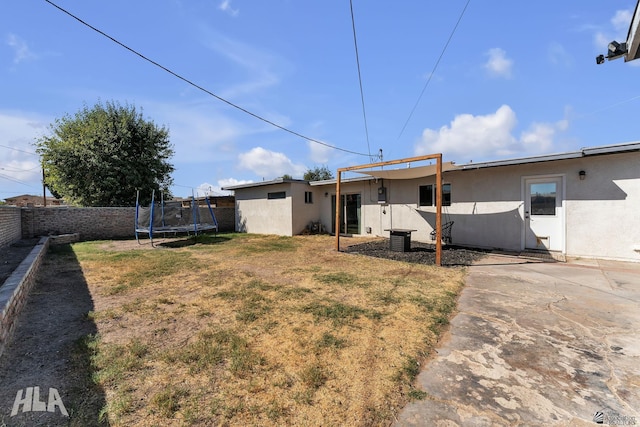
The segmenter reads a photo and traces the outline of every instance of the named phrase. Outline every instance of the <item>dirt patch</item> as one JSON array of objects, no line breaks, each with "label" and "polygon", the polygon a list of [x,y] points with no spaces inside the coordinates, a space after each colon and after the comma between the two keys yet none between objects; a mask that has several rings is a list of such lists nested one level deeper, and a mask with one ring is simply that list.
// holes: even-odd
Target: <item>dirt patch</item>
[{"label": "dirt patch", "polygon": [[31,239],[23,239],[11,245],[0,247],[0,287],[5,281],[28,255],[38,242],[40,238],[35,238]]},{"label": "dirt patch", "polygon": [[[42,263],[34,286],[20,316],[11,342],[0,358],[0,426],[77,426],[96,425],[99,411],[104,405],[104,394],[90,381],[90,365],[84,353],[77,351],[79,342],[83,337],[96,332],[95,324],[86,316],[93,308],[93,302],[77,260],[67,245],[58,247],[50,247]],[[18,392],[24,399],[28,387],[38,387],[40,401],[48,405],[52,388],[57,391],[68,416],[64,415],[59,405],[50,405],[54,412],[30,410],[24,413],[25,406],[21,405],[17,414],[10,416]],[[31,249],[27,244],[10,247],[6,261],[18,265]],[[33,390],[30,409],[35,409],[33,396]]]}]

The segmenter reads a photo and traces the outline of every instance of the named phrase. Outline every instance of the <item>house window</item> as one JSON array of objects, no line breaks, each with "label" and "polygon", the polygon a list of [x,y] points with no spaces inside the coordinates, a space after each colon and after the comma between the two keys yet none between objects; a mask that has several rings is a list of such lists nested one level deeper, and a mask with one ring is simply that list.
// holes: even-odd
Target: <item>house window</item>
[{"label": "house window", "polygon": [[442,205],[445,206],[451,206],[451,184],[447,183],[448,184],[443,184],[442,197]]},{"label": "house window", "polygon": [[556,182],[550,182],[548,183],[539,183],[531,184],[530,190],[531,194],[530,204],[531,208],[531,215],[556,215]]},{"label": "house window", "polygon": [[[419,206],[436,206],[435,193],[434,189],[435,185],[431,184],[419,186]],[[442,197],[442,206],[451,206],[451,184],[447,183],[448,184],[443,184]]]},{"label": "house window", "polygon": [[309,191],[305,191],[305,204],[312,204],[313,202],[313,193]]},{"label": "house window", "polygon": [[277,192],[269,192],[267,195],[267,199],[282,199],[286,198],[286,192],[284,191],[281,191]]},{"label": "house window", "polygon": [[429,185],[419,186],[419,206],[434,206],[433,185]]}]

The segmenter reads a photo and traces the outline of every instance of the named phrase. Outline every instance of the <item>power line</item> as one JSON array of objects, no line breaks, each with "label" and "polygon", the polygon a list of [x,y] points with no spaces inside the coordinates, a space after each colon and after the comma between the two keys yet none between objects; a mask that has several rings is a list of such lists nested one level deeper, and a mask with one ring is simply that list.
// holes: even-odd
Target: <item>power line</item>
[{"label": "power line", "polygon": [[449,45],[451,40],[457,29],[460,23],[471,0],[467,0],[467,1],[453,29],[450,34],[448,39],[443,48],[420,94],[407,119],[403,126],[401,131],[398,136],[398,140],[399,140],[416,109],[434,74]]},{"label": "power line", "polygon": [[0,167],[0,170],[4,170],[10,172],[28,172],[32,171],[36,169],[40,169],[42,167],[39,165],[29,169],[8,168],[4,167]]},{"label": "power line", "polygon": [[359,83],[361,98],[362,107],[366,138],[368,151],[370,160],[375,161],[371,155],[371,151],[370,146],[366,112],[365,105],[360,65],[356,33],[355,20],[353,10],[353,4],[352,0],[350,0],[350,9],[353,35],[355,50]]},{"label": "power line", "polygon": [[164,66],[135,50],[102,31],[79,18],[68,11],[49,0],[43,0],[59,10],[91,29],[105,37],[134,54],[186,83],[211,96],[253,117],[279,129],[306,140],[312,142],[337,150],[352,154],[363,156],[369,156],[369,154],[360,153],[335,146],[306,136],[285,127],[263,117],[225,99]]},{"label": "power line", "polygon": [[640,98],[640,94],[631,98],[611,104],[594,111],[581,115],[581,117],[585,117],[589,116],[594,115],[607,110],[621,105],[635,100]]},{"label": "power line", "polygon": [[37,155],[36,153],[20,149],[4,145],[0,144],[0,148],[1,147],[9,149],[16,151],[21,152],[32,155]]},{"label": "power line", "polygon": [[26,186],[34,188],[33,187],[33,185],[31,185],[23,181],[18,180],[4,174],[0,173],[0,178],[3,178],[10,181],[17,183],[22,184]]}]

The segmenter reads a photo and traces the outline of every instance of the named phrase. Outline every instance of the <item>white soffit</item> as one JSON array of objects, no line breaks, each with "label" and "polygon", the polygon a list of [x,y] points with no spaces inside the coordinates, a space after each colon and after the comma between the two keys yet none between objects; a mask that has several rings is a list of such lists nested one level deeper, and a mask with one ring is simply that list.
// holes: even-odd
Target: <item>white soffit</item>
[{"label": "white soffit", "polygon": [[628,51],[625,57],[625,62],[630,61],[636,59],[640,57],[640,33],[638,32],[638,28],[640,24],[640,0],[636,6],[632,20],[630,26],[627,38],[627,47]]},{"label": "white soffit", "polygon": [[[376,178],[389,179],[414,179],[436,175],[436,164],[424,166],[403,168],[397,169],[369,170],[358,170],[352,171],[358,173],[370,175]],[[460,169],[462,169],[451,162],[444,162],[442,165],[442,172]]]}]

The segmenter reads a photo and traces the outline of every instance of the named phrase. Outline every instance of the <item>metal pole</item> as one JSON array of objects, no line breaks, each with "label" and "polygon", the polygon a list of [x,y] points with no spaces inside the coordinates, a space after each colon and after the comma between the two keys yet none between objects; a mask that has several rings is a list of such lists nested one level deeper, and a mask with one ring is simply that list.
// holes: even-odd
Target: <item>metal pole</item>
[{"label": "metal pole", "polygon": [[151,206],[150,211],[149,232],[149,236],[152,247],[153,245],[153,229],[154,215],[155,195],[155,190],[153,190],[152,193]]},{"label": "metal pole", "polygon": [[194,191],[192,188],[192,199],[191,203],[192,207],[192,217],[194,228],[194,241],[197,241],[198,230],[197,223],[198,225],[197,213],[198,205],[195,198]]},{"label": "metal pole", "polygon": [[42,178],[43,196],[43,206],[45,207],[47,206],[46,195],[45,175],[45,169],[43,165],[42,170]]},{"label": "metal pole", "polygon": [[140,245],[138,231],[139,225],[138,227],[139,209],[139,190],[140,189],[136,190],[136,205],[135,216],[134,227],[136,240]]},{"label": "metal pole", "polygon": [[164,227],[166,226],[165,222],[164,213],[164,194],[162,190],[161,193],[161,205],[160,203],[161,209],[161,226]]}]

